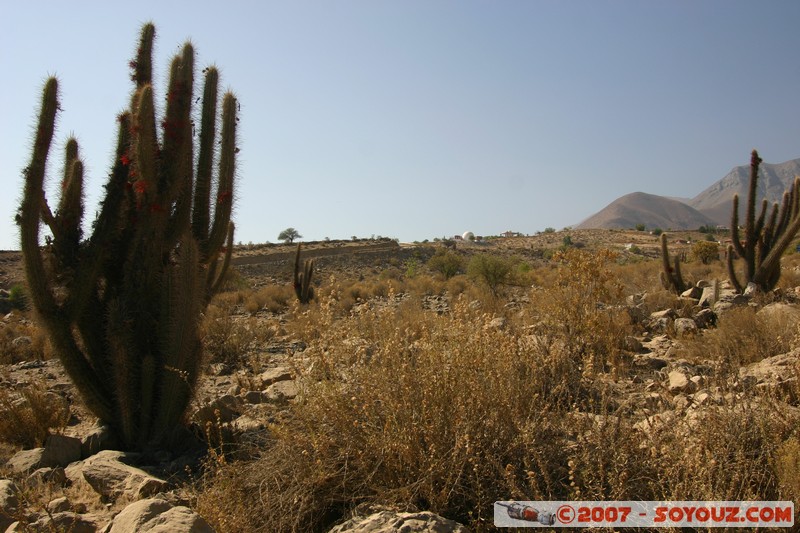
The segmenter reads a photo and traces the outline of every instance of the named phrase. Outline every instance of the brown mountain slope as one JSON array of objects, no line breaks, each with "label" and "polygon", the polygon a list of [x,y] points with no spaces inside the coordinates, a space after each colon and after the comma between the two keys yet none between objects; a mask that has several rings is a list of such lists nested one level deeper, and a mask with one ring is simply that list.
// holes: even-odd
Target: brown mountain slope
[{"label": "brown mountain slope", "polygon": [[603,209],[577,225],[576,229],[588,229],[592,228],[609,229],[617,229],[632,228],[643,223],[647,229],[659,228],[664,229],[694,229],[706,225],[717,225],[714,221],[691,207],[679,201],[661,196],[640,192],[636,192],[621,197],[614,201]]}]

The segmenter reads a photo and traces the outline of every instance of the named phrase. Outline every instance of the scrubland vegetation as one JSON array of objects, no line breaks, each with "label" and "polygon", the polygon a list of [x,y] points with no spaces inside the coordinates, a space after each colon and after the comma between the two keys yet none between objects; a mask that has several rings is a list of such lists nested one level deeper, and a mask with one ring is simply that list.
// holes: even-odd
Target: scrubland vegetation
[{"label": "scrubland vegetation", "polygon": [[[302,392],[292,409],[291,422],[271,427],[268,445],[248,452],[247,461],[217,457],[197,487],[197,509],[222,530],[322,531],[360,506],[378,505],[431,510],[480,530],[490,528],[492,502],[503,499],[534,500],[581,499],[614,500],[793,500],[798,496],[797,392],[795,375],[784,377],[793,384],[784,396],[740,388],[738,367],[797,347],[798,322],[755,317],[755,304],[732,310],[720,317],[717,326],[680,342],[681,359],[709,366],[703,387],[715,400],[704,407],[676,408],[661,375],[637,367],[625,339],[648,334],[624,304],[631,291],[648,293],[648,312],[669,307],[683,312],[684,303],[657,286],[657,261],[620,265],[620,257],[609,251],[566,250],[493,290],[479,277],[445,276],[438,259],[430,261],[431,270],[411,278],[367,279],[355,283],[331,278],[320,283],[320,297],[307,307],[287,302],[281,316],[286,334],[305,342]],[[693,279],[722,276],[722,265],[697,261],[684,266]],[[450,304],[446,313],[425,307],[429,295],[446,295]],[[517,260],[495,256],[493,260],[512,266]],[[454,279],[461,282],[452,298],[449,291]],[[249,319],[257,330],[260,312]],[[262,309],[276,304],[268,299]]]}]

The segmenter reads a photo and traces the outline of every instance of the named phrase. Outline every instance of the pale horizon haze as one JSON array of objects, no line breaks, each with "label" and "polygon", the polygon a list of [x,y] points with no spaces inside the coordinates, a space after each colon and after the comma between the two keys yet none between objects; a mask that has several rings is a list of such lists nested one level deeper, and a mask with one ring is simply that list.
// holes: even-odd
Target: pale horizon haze
[{"label": "pale horizon haze", "polygon": [[460,234],[495,235],[507,230],[529,233],[577,224],[622,195],[637,191],[674,197],[693,197],[738,165],[748,164],[751,149],[757,149],[766,163],[780,163],[800,156],[800,2],[792,0],[615,1],[253,1],[25,2],[0,2],[0,181],[0,249],[19,249],[18,227],[13,223],[22,190],[22,169],[27,166],[44,81],[51,74],[59,78],[61,108],[48,164],[48,199],[54,207],[65,142],[70,133],[76,135],[87,170],[86,225],[87,234],[112,162],[118,113],[126,107],[132,89],[128,64],[134,54],[141,25],[150,20],[156,25],[155,91],[161,101],[170,59],[188,38],[195,44],[197,72],[211,63],[220,67],[222,86],[234,90],[241,104],[235,212],[236,242],[276,242],[281,229],[295,227],[307,241],[380,235],[410,241]]}]

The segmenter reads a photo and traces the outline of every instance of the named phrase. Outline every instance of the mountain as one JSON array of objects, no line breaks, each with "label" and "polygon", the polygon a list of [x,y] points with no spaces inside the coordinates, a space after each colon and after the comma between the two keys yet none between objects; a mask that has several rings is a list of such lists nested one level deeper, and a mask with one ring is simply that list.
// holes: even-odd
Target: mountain
[{"label": "mountain", "polygon": [[713,220],[685,203],[666,197],[639,192],[635,192],[621,197],[614,201],[603,209],[577,225],[576,229],[622,229],[633,228],[640,224],[644,224],[647,229],[659,228],[664,229],[695,229],[704,225],[717,225]]},{"label": "mountain", "polygon": [[[724,177],[687,202],[692,207],[713,220],[716,224],[729,226],[731,222],[732,199],[735,193],[740,195],[740,220],[744,218],[745,205],[748,189],[750,169],[750,165],[736,166]],[[760,163],[759,172],[757,206],[760,210],[760,201],[766,197],[770,203],[781,201],[783,193],[790,187],[795,177],[800,175],[800,159],[796,159],[778,164]]]}]

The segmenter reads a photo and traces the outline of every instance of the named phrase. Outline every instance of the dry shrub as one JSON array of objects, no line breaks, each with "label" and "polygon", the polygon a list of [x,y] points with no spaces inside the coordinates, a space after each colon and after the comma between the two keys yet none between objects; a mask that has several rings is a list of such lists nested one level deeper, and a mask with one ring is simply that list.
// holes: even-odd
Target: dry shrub
[{"label": "dry shrub", "polygon": [[27,448],[42,446],[52,429],[59,430],[66,426],[70,416],[69,407],[65,400],[56,394],[48,391],[43,383],[36,382],[26,386],[16,392],[0,389],[0,440]]},{"label": "dry shrub", "polygon": [[247,523],[260,530],[291,531],[323,530],[359,503],[372,502],[428,509],[475,524],[491,520],[492,502],[518,490],[539,497],[558,490],[558,470],[567,468],[558,448],[563,441],[558,416],[548,417],[552,374],[540,371],[548,366],[547,354],[517,341],[517,337],[490,325],[492,317],[472,309],[461,298],[448,316],[424,311],[412,302],[395,309],[373,310],[368,318],[356,315],[336,323],[305,351],[315,359],[311,373],[305,377],[304,402],[294,410],[295,423],[275,428],[276,442],[254,465],[232,467],[200,497],[200,505],[210,505],[224,491],[247,499],[238,507],[244,515],[238,527],[227,523],[229,530],[245,530]]},{"label": "dry shrub", "polygon": [[203,316],[200,330],[206,356],[208,363],[222,363],[235,367],[240,366],[250,347],[259,337],[259,331],[266,335],[268,330],[259,327],[259,325],[246,317],[239,317],[233,316],[223,308],[210,304]]},{"label": "dry shrub", "polygon": [[246,312],[253,314],[263,310],[266,310],[272,313],[278,313],[286,311],[295,297],[292,287],[288,285],[270,285],[262,288],[248,297],[244,304]]},{"label": "dry shrub", "polygon": [[433,277],[426,275],[418,275],[406,281],[406,286],[409,293],[418,296],[427,296],[443,294],[445,290],[446,285],[443,281],[434,279]]},{"label": "dry shrub", "polygon": [[723,369],[736,372],[740,366],[756,362],[768,357],[785,353],[793,348],[797,339],[798,327],[797,319],[782,313],[757,313],[753,307],[747,306],[732,309],[719,316],[716,328],[704,331],[700,336],[685,340],[685,348],[688,357],[697,360],[710,360],[719,362]]},{"label": "dry shrub", "polygon": [[0,364],[12,364],[23,361],[51,359],[54,355],[46,334],[43,329],[27,318],[17,314],[8,321],[0,322]]},{"label": "dry shrub", "polygon": [[592,374],[609,370],[620,371],[622,366],[620,354],[624,339],[631,331],[629,315],[622,305],[622,288],[607,266],[615,259],[614,253],[604,250],[594,253],[581,250],[571,249],[564,252],[559,252],[554,258],[560,265],[554,284],[543,290],[535,291],[532,297],[534,320],[538,322],[537,333],[549,345],[557,345],[568,358],[572,373]]},{"label": "dry shrub", "polygon": [[775,467],[775,458],[780,456],[780,447],[800,421],[796,411],[787,409],[784,404],[763,399],[754,398],[706,409],[689,416],[653,439],[652,449],[660,464],[661,497],[666,500],[713,500],[722,501],[781,500],[779,474]]},{"label": "dry shrub", "polygon": [[797,501],[800,500],[800,441],[796,435],[793,435],[778,447],[775,457],[775,467],[782,496],[781,499]]}]

